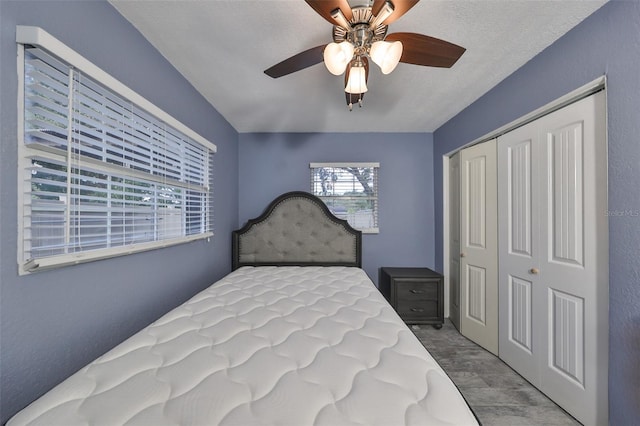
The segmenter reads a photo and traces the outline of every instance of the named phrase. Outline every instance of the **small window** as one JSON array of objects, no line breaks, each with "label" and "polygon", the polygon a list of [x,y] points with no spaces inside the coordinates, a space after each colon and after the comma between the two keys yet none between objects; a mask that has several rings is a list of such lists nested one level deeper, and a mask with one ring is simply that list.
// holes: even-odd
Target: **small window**
[{"label": "small window", "polygon": [[[20,135],[20,228],[19,261],[22,273],[146,250],[212,236],[211,193],[212,159],[216,147],[134,93],[131,97],[123,96],[129,90],[94,66],[86,66],[94,74],[42,47],[25,43],[19,47],[23,60],[19,62],[22,90],[19,108],[23,117]],[[85,60],[74,52],[80,63],[86,65]],[[93,75],[109,77],[103,80]]]},{"label": "small window", "polygon": [[323,200],[332,213],[338,217],[347,220],[351,226],[365,233],[378,233],[378,177],[379,163],[311,163],[311,192]]}]

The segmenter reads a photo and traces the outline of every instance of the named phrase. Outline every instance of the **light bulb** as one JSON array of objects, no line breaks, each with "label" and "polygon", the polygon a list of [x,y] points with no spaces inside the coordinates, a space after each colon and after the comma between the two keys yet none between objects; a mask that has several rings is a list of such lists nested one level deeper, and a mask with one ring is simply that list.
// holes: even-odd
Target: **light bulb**
[{"label": "light bulb", "polygon": [[372,44],[369,54],[373,62],[377,64],[380,67],[383,74],[388,74],[393,71],[398,64],[402,55],[403,47],[400,41],[391,42],[381,41],[377,41]]},{"label": "light bulb", "polygon": [[330,72],[335,75],[340,75],[344,73],[354,54],[354,47],[349,41],[344,41],[340,43],[329,43],[325,48],[323,54],[325,65]]}]

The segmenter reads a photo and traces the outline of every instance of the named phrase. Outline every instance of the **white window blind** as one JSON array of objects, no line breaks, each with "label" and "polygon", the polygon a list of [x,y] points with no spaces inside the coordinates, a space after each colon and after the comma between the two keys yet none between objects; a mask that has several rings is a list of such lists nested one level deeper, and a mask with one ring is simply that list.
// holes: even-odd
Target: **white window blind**
[{"label": "white window blind", "polygon": [[204,145],[79,70],[40,47],[25,44],[23,70],[23,109],[24,125],[22,155],[21,253],[19,253],[25,271],[79,262],[163,246],[211,236],[213,231],[212,204],[212,161],[215,145]]},{"label": "white window blind", "polygon": [[378,177],[379,163],[310,163],[311,175],[311,192],[323,200],[332,213],[338,217],[347,220],[351,226],[365,233],[378,233]]}]

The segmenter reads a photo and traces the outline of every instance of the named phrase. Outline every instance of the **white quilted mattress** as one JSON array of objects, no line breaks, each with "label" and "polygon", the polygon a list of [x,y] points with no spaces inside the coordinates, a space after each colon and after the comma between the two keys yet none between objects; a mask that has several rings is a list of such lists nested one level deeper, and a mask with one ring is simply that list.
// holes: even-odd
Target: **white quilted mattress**
[{"label": "white quilted mattress", "polygon": [[251,425],[255,424],[310,425],[465,425],[478,423],[457,389],[435,361],[395,313],[361,269],[342,267],[244,267],[230,274],[81,370],[12,418],[8,425],[33,424],[60,425]]}]

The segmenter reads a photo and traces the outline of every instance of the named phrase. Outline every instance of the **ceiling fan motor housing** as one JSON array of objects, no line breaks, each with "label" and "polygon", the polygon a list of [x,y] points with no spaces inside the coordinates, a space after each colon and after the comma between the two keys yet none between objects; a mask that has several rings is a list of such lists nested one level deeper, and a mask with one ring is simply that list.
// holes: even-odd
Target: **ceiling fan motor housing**
[{"label": "ceiling fan motor housing", "polygon": [[339,25],[333,25],[333,40],[336,44],[347,40],[354,46],[355,54],[359,56],[368,54],[370,47],[374,42],[384,40],[387,32],[387,25],[381,24],[374,28],[371,28],[370,23],[373,17],[370,7],[361,6],[352,9],[352,18],[349,22],[349,28],[344,28]]}]

